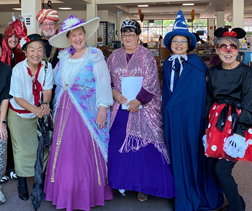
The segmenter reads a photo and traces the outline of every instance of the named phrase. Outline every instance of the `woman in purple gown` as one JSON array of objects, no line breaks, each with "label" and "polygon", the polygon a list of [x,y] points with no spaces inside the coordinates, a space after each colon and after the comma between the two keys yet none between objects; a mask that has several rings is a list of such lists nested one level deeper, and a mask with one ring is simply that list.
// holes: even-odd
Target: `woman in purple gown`
[{"label": "woman in purple gown", "polygon": [[[108,156],[108,173],[109,183],[112,188],[117,189],[123,194],[125,190],[130,191],[138,191],[138,200],[143,201],[147,200],[148,195],[152,195],[165,198],[173,198],[176,194],[173,177],[172,177],[169,166],[169,158],[164,138],[164,134],[162,126],[161,105],[161,100],[159,82],[156,62],[152,54],[149,50],[138,44],[138,41],[141,31],[139,23],[134,20],[126,19],[122,24],[121,30],[124,47],[114,51],[107,61],[108,66],[111,76],[112,91],[114,99],[114,104],[112,108],[110,127],[110,138]],[[122,93],[121,82],[123,77],[142,77],[142,87],[135,99],[129,101]],[[122,109],[122,104],[129,106],[127,110]],[[138,108],[142,105],[141,109]]]},{"label": "woman in purple gown", "polygon": [[51,45],[60,48],[69,48],[64,50],[59,53],[59,61],[57,65],[55,76],[55,82],[57,86],[54,101],[54,132],[53,141],[49,157],[46,176],[45,185],[46,200],[51,201],[59,210],[64,208],[68,211],[75,209],[89,210],[93,207],[99,205],[104,205],[105,201],[113,198],[113,190],[108,186],[107,167],[107,152],[109,136],[108,127],[110,114],[109,107],[113,103],[108,69],[102,53],[99,49],[93,48],[84,43],[91,38],[96,31],[99,25],[99,18],[95,18],[85,23],[75,16],[71,16],[63,22],[60,32],[49,40]]}]

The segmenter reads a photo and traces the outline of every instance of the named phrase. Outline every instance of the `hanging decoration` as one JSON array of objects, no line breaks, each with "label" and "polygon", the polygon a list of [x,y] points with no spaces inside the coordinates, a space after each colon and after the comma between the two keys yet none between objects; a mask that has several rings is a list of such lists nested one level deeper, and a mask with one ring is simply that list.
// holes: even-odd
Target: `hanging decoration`
[{"label": "hanging decoration", "polygon": [[138,9],[139,14],[140,18],[140,21],[143,22],[144,18],[144,14],[141,13],[141,9]]},{"label": "hanging decoration", "polygon": [[[48,0],[47,5],[48,8],[52,9],[52,2],[49,0]],[[42,9],[44,9],[44,0],[41,0]],[[19,0],[19,3],[21,7],[21,0]]]},{"label": "hanging decoration", "polygon": [[48,0],[47,5],[48,8],[52,9],[52,2],[49,0]]},{"label": "hanging decoration", "polygon": [[191,14],[191,18],[192,22],[194,21],[195,17],[195,10],[192,10]]}]

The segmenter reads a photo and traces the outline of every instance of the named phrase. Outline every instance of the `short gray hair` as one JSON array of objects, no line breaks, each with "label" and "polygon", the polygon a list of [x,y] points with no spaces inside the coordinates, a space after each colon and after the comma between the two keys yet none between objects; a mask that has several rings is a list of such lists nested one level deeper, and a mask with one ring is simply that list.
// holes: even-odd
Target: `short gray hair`
[{"label": "short gray hair", "polygon": [[241,45],[238,39],[234,37],[226,36],[228,37],[218,37],[214,38],[213,43],[214,41],[214,46],[218,46],[222,43],[225,42],[229,42],[234,44],[238,46],[239,47]]}]

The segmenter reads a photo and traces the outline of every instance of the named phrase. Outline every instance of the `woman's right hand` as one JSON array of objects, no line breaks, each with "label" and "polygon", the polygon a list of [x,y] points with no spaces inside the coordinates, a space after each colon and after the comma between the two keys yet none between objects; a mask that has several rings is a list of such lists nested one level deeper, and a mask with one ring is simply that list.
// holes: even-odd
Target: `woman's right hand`
[{"label": "woman's right hand", "polygon": [[33,112],[32,113],[36,115],[38,118],[42,118],[43,114],[43,109],[42,111],[41,107],[34,107]]},{"label": "woman's right hand", "polygon": [[0,123],[0,134],[1,142],[5,141],[6,142],[8,138],[7,128],[6,127],[4,123]]},{"label": "woman's right hand", "polygon": [[126,101],[128,101],[126,97],[124,96],[119,92],[115,90],[111,91],[113,92],[113,96],[116,101],[120,104],[124,104],[128,102]]}]

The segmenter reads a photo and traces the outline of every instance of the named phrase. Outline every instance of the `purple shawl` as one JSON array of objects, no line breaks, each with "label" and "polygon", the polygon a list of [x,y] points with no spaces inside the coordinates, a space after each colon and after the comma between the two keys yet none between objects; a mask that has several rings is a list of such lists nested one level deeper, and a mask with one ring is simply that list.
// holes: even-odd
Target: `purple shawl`
[{"label": "purple shawl", "polygon": [[[124,48],[121,48],[113,52],[108,59],[107,63],[111,76],[111,81],[117,91],[121,92],[121,77],[132,77],[143,76],[143,82],[142,86],[145,90],[154,95],[151,101],[143,105],[143,108],[134,113],[129,113],[126,132],[126,137],[122,146],[119,152],[128,152],[131,150],[135,151],[152,143],[164,156],[168,164],[169,160],[166,145],[165,143],[161,111],[161,100],[159,82],[156,62],[151,52],[139,44],[128,64],[126,58],[126,52]],[[110,128],[111,128],[120,105],[118,102],[114,101],[111,114]]]}]

